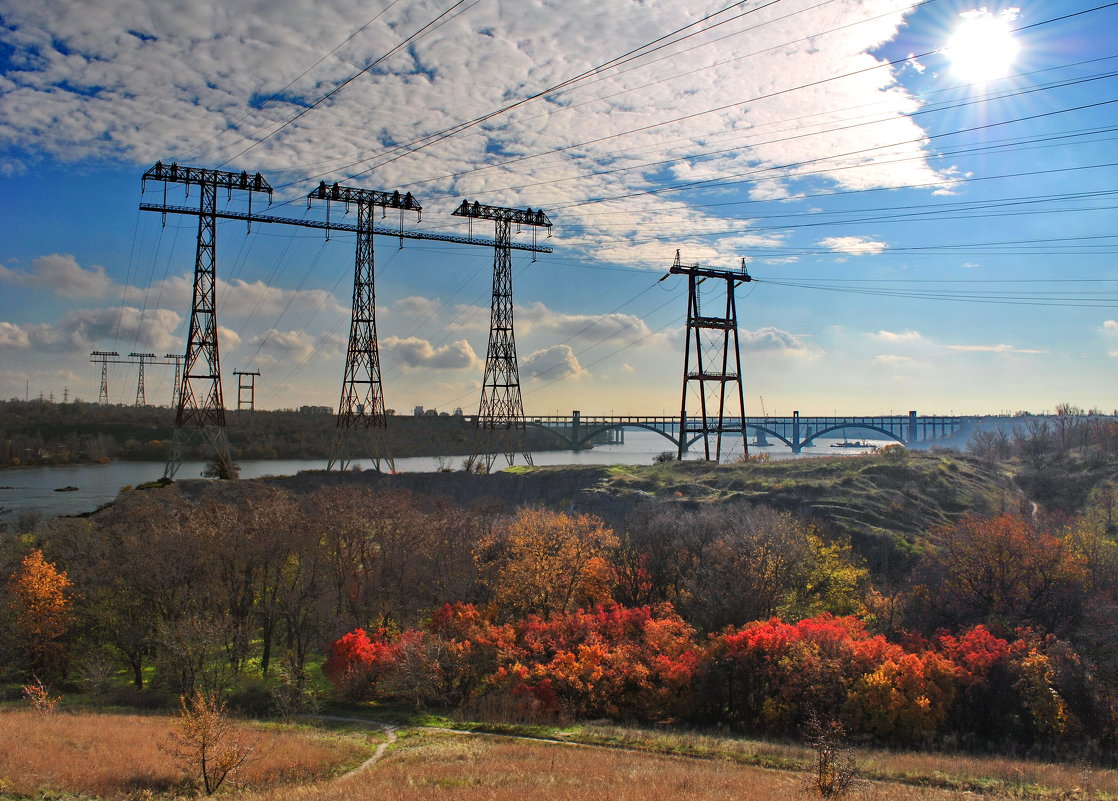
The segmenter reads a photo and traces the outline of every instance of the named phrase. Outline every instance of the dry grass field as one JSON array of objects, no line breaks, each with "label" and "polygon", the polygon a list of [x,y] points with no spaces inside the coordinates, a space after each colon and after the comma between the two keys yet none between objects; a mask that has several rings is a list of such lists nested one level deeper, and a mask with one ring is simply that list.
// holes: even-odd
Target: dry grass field
[{"label": "dry grass field", "polygon": [[[379,762],[349,778],[339,775],[367,758],[380,737],[370,723],[368,736],[342,737],[274,727],[244,727],[244,735],[259,741],[258,756],[245,771],[235,796],[242,801],[481,801],[687,801],[734,799],[804,801],[813,797],[805,771],[765,769],[756,765],[810,765],[811,752],[799,746],[604,726],[578,726],[570,734],[585,741],[607,742],[620,748],[547,742],[428,729],[404,731]],[[0,710],[0,798],[133,799],[173,799],[195,796],[181,770],[159,746],[167,743],[172,718],[116,714],[68,713],[45,715],[22,709]],[[1113,771],[1024,761],[922,753],[858,750],[863,776],[851,797],[857,801],[937,801],[951,799],[1118,799],[1118,778]]]},{"label": "dry grass field", "polygon": [[[381,762],[362,774],[314,789],[283,788],[253,795],[253,801],[377,801],[387,798],[412,801],[645,801],[725,801],[732,798],[765,801],[805,801],[813,796],[805,789],[805,775],[728,763],[588,747],[549,744],[480,735],[426,733],[402,738]],[[882,783],[867,783],[857,789],[855,798],[864,801],[935,801],[976,796],[968,794]]]},{"label": "dry grass field", "polygon": [[[1118,797],[1118,771],[1092,766],[1085,761],[1080,764],[1047,762],[1002,756],[983,756],[925,751],[892,751],[859,747],[855,752],[862,777],[888,778],[918,784],[935,784],[963,789],[1008,791],[1013,793],[1058,796],[1062,793],[1072,793],[1073,797]],[[813,754],[806,747],[775,742],[707,736],[692,733],[660,732],[615,726],[585,725],[577,728],[577,736],[584,742],[607,743],[627,748],[693,755],[763,765],[805,765],[810,763]]]},{"label": "dry grass field", "polygon": [[[24,709],[0,710],[0,796],[32,796],[66,793],[109,800],[144,794],[170,794],[184,788],[184,772],[160,746],[168,745],[172,718],[116,714],[64,713],[47,715]],[[253,788],[265,788],[288,783],[303,783],[332,775],[345,766],[357,764],[369,755],[369,746],[354,741],[273,729],[243,728],[245,739],[258,742],[252,759],[238,779],[242,785]]]}]

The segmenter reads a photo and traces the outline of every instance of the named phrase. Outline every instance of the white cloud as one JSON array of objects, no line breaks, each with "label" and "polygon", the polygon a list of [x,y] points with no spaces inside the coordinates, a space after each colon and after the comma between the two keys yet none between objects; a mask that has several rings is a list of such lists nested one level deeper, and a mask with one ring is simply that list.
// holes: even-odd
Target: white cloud
[{"label": "white cloud", "polygon": [[654,334],[642,317],[630,314],[616,313],[601,315],[568,314],[554,311],[540,301],[517,309],[516,314],[517,334],[523,336],[534,335],[575,343],[577,347],[586,347],[600,344],[627,345],[639,342],[645,346],[663,344],[664,335]]},{"label": "white cloud", "polygon": [[0,347],[7,348],[25,348],[29,346],[30,342],[30,338],[28,334],[22,327],[9,322],[0,322]]},{"label": "white cloud", "polygon": [[881,354],[874,357],[874,361],[883,364],[894,366],[904,366],[916,364],[916,361],[910,357],[893,354]]},{"label": "white cloud", "polygon": [[587,374],[580,364],[573,350],[568,345],[557,345],[546,349],[535,351],[520,361],[519,366],[520,375],[525,379],[538,379],[546,381],[554,381],[573,377],[577,378]]},{"label": "white cloud", "polygon": [[859,236],[843,236],[841,237],[828,237],[820,241],[819,245],[835,252],[850,255],[875,255],[885,251],[888,247],[886,243]]},{"label": "white cloud", "polygon": [[223,326],[219,326],[218,333],[219,343],[221,350],[227,353],[238,348],[242,340],[240,334],[233,329]]},{"label": "white cloud", "polygon": [[113,290],[113,282],[106,274],[104,267],[95,265],[87,269],[81,267],[73,255],[55,253],[34,258],[30,271],[21,271],[0,266],[0,281],[26,286],[45,288],[63,297],[80,298],[98,298],[106,296]]},{"label": "white cloud", "polygon": [[[779,237],[751,235],[748,222],[710,209],[701,213],[668,195],[642,195],[610,204],[609,232],[602,233],[598,205],[576,205],[587,198],[629,196],[661,181],[749,181],[755,193],[778,198],[796,193],[788,183],[809,173],[847,190],[952,181],[928,165],[925,134],[911,115],[920,105],[870,51],[895,36],[910,10],[893,0],[834,0],[823,10],[812,0],[788,0],[775,8],[729,9],[683,43],[521,107],[403,159],[385,161],[393,146],[434,133],[533,94],[710,13],[706,0],[658,0],[575,4],[544,0],[530,13],[510,13],[507,4],[472,4],[243,155],[250,143],[350,78],[377,55],[386,53],[446,9],[434,0],[395,5],[321,63],[304,72],[372,16],[369,8],[352,0],[276,4],[261,0],[227,3],[197,0],[186,6],[133,0],[6,2],[0,42],[8,47],[11,65],[0,88],[0,146],[70,160],[98,157],[141,164],[204,147],[206,161],[263,172],[277,184],[335,168],[340,179],[375,165],[380,186],[421,186],[426,207],[455,203],[463,196],[484,196],[501,205],[561,206],[566,244],[595,251],[600,258],[664,258],[663,245],[647,246],[646,223],[679,224],[690,235],[720,231],[740,245],[779,242]],[[873,106],[876,122],[852,127],[841,110]],[[847,254],[878,253],[882,243],[862,240],[836,249]],[[299,75],[283,98],[268,99]]]},{"label": "white cloud", "polygon": [[1048,350],[1020,348],[1004,343],[995,345],[948,345],[947,349],[962,352],[982,352],[1002,354],[1022,354],[1031,355],[1048,353]]},{"label": "white cloud", "polygon": [[[269,331],[251,338],[248,343],[256,349],[253,361],[254,366],[265,367],[279,365],[289,366],[306,363],[312,356],[330,357],[335,356],[343,340],[335,334],[326,334],[316,338],[305,331],[297,330],[282,331],[271,328]],[[235,332],[222,328],[220,336],[234,338],[227,347],[231,350],[236,347],[241,338]]]},{"label": "white cloud", "polygon": [[742,344],[755,350],[773,350],[795,355],[818,356],[818,349],[807,341],[801,336],[773,327],[763,327],[755,330],[743,329],[739,330],[739,337]]},{"label": "white cloud", "polygon": [[479,369],[485,365],[478,357],[467,340],[459,340],[441,347],[435,347],[428,340],[415,337],[400,338],[386,337],[381,340],[381,354],[384,359],[400,362],[405,369],[424,368],[447,369]]},{"label": "white cloud", "polygon": [[1102,331],[1108,334],[1118,333],[1118,321],[1112,320],[1105,320],[1101,327]]},{"label": "white cloud", "polygon": [[869,334],[870,337],[876,340],[893,343],[902,342],[912,342],[921,341],[923,338],[919,332],[911,330],[900,332],[894,332],[883,330],[879,330],[878,332]]},{"label": "white cloud", "polygon": [[24,348],[55,353],[91,349],[116,349],[122,353],[133,350],[158,352],[161,357],[164,352],[178,350],[181,343],[175,332],[182,318],[176,312],[165,309],[151,309],[144,311],[134,307],[125,306],[114,308],[72,310],[62,315],[57,324],[24,324],[0,323],[0,345]]}]

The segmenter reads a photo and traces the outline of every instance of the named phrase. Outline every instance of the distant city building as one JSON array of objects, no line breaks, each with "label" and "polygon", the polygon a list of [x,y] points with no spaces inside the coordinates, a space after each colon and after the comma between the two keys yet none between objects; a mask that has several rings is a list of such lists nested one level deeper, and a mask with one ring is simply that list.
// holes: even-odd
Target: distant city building
[{"label": "distant city building", "polygon": [[329,406],[319,406],[306,405],[299,407],[300,414],[313,415],[333,415],[333,408]]},{"label": "distant city building", "polygon": [[424,415],[424,407],[420,405],[414,407],[413,415],[418,417]]},{"label": "distant city building", "polygon": [[461,407],[457,407],[453,412],[453,416],[463,416],[463,410]]}]

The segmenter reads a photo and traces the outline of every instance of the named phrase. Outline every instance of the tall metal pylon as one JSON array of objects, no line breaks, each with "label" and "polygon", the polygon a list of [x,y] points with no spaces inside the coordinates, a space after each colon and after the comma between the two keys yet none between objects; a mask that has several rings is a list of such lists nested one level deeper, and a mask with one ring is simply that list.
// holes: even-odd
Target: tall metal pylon
[{"label": "tall metal pylon", "polygon": [[145,364],[147,360],[156,358],[155,353],[146,353],[130,352],[129,357],[137,359],[138,367],[138,374],[137,389],[135,403],[135,407],[141,407],[146,405],[145,377]]},{"label": "tall metal pylon", "polygon": [[[743,258],[740,270],[724,270],[680,264],[680,253],[678,249],[670,273],[688,275],[688,304],[682,396],[680,417],[678,458],[682,460],[691,433],[699,434],[703,441],[705,460],[711,461],[710,434],[715,434],[716,442],[713,461],[721,461],[724,433],[741,435],[744,456],[748,456],[748,444],[746,436],[744,395],[741,377],[741,363],[736,310],[735,289],[739,284],[751,281]],[[724,314],[720,316],[704,315],[701,308],[699,287],[706,279],[720,279],[725,281],[726,300]],[[697,383],[702,417],[698,422],[691,421],[687,412],[688,388],[692,382]],[[717,415],[711,415],[708,400],[717,392]],[[714,365],[703,359],[706,350],[713,352]],[[695,370],[691,369],[692,343],[694,347]],[[703,332],[716,332],[711,336],[704,341]],[[716,389],[713,393],[707,389],[712,383]],[[727,401],[736,408],[727,409]]]},{"label": "tall metal pylon", "polygon": [[477,438],[471,462],[484,458],[486,472],[491,469],[498,453],[503,453],[510,467],[514,462],[516,453],[521,453],[526,464],[532,465],[532,459],[525,442],[525,422],[516,355],[514,331],[511,247],[511,227],[514,222],[519,233],[521,226],[531,226],[534,240],[538,228],[546,228],[549,236],[552,223],[542,210],[522,209],[489,206],[464,200],[452,215],[470,218],[471,224],[474,219],[489,219],[495,222],[494,264],[491,312],[491,325],[477,423]]},{"label": "tall metal pylon", "polygon": [[101,361],[101,377],[98,403],[104,405],[109,404],[108,385],[107,375],[110,357],[119,357],[119,352],[92,351],[90,355],[92,361]]},{"label": "tall metal pylon", "polygon": [[380,207],[383,217],[389,208],[400,209],[400,231],[403,231],[404,211],[414,211],[421,218],[422,207],[411,195],[327,184],[323,182],[308,195],[308,209],[314,199],[327,200],[327,222],[332,201],[357,206],[356,248],[351,322],[344,375],[336,421],[335,437],[326,470],[344,470],[365,450],[379,472],[383,461],[391,471],[395,466],[386,443],[387,414],[383,396],[375,316],[374,253],[374,208]]},{"label": "tall metal pylon", "polygon": [[191,184],[199,187],[198,227],[192,305],[170,456],[165,469],[165,477],[172,479],[182,463],[187,447],[200,433],[213,457],[215,473],[219,478],[234,478],[235,474],[225,424],[225,411],[221,382],[216,305],[216,245],[217,189],[226,189],[230,198],[234,189],[248,193],[250,215],[253,194],[259,192],[266,193],[271,198],[272,188],[258,172],[254,175],[157,163],[142,177],[142,189],[150,181],[163,181],[164,206],[168,183],[183,183],[188,197]]}]

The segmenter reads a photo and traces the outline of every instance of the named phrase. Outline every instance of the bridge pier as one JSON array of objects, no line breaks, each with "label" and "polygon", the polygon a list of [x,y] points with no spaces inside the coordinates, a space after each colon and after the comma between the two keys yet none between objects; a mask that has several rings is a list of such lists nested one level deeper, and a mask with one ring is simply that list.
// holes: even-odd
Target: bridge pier
[{"label": "bridge pier", "polygon": [[802,450],[802,442],[800,436],[800,411],[793,411],[792,427],[791,448],[794,453],[799,454]]},{"label": "bridge pier", "polygon": [[572,450],[579,451],[580,435],[580,427],[581,417],[580,410],[572,410],[571,427],[571,436]]}]

